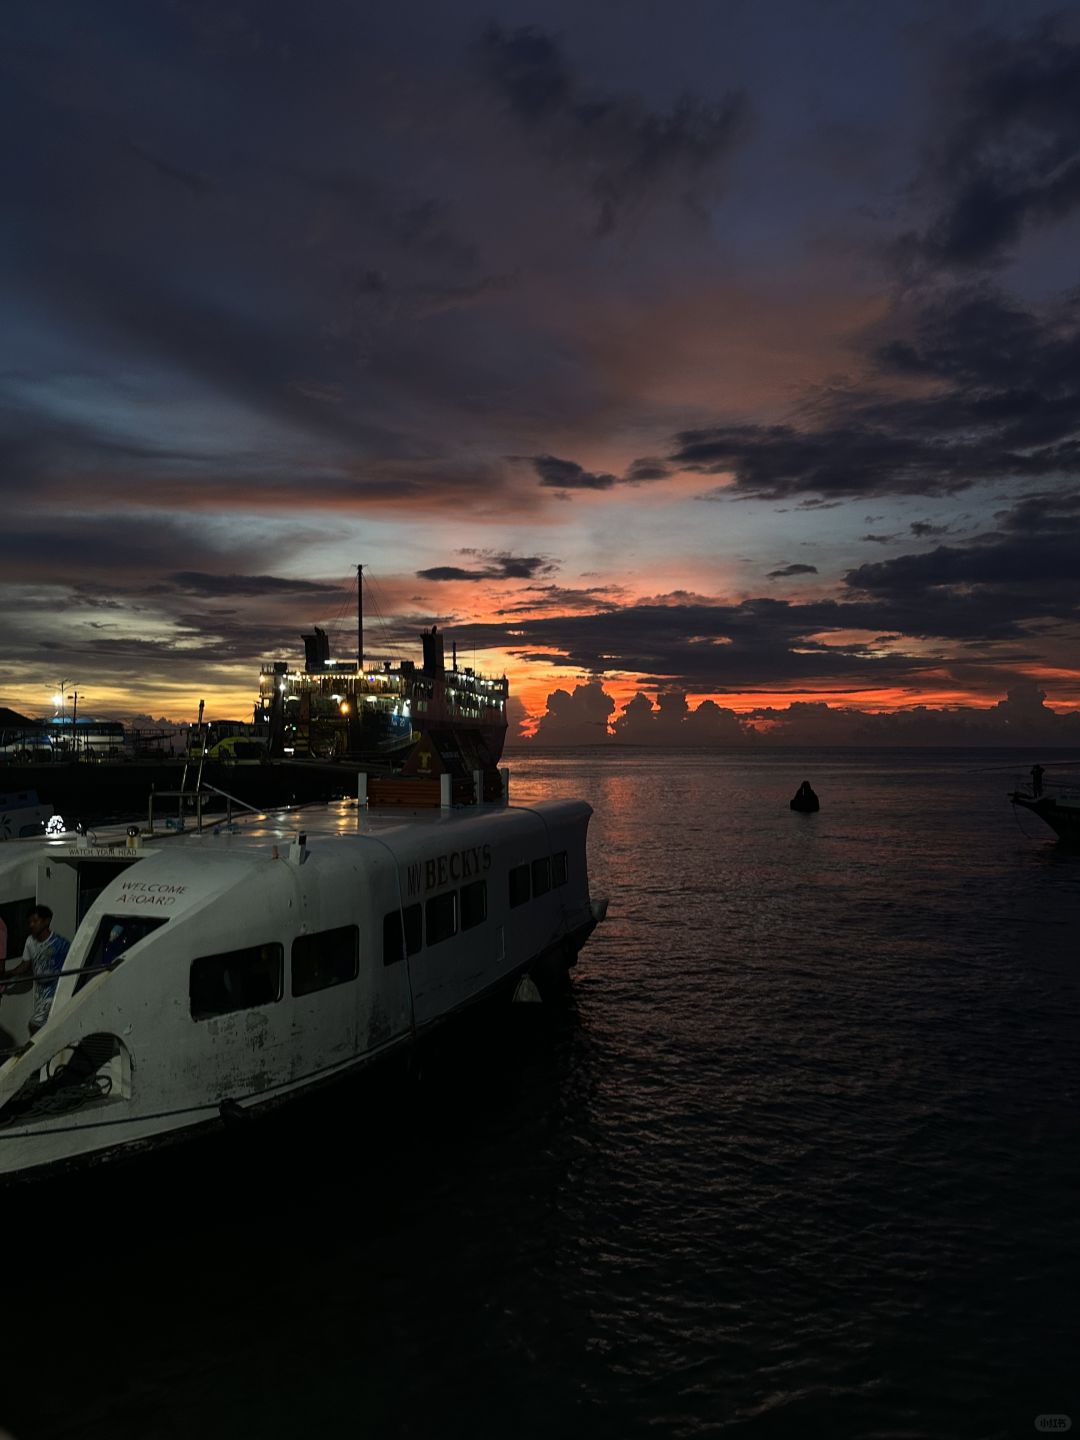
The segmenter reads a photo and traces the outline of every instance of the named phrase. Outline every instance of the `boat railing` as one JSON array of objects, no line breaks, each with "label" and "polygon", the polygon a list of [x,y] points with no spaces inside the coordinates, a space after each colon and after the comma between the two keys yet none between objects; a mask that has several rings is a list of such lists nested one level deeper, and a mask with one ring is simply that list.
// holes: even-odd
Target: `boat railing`
[{"label": "boat railing", "polygon": [[1080,800],[1080,786],[1074,781],[1051,781],[1043,780],[1039,795],[1035,794],[1030,775],[1022,774],[1015,777],[1012,793],[1023,799],[1031,801],[1043,798],[1051,798],[1059,800]]},{"label": "boat railing", "polygon": [[[253,814],[263,814],[262,810],[243,801],[216,786],[203,782],[196,790],[156,791],[152,789],[149,797],[148,820],[148,833],[154,835],[155,799],[174,799],[178,801],[177,814],[179,828],[184,829],[188,813],[188,802],[194,801],[196,830],[201,832],[204,827],[204,799],[223,798],[226,802],[225,825],[232,825],[234,806]],[[220,824],[220,817],[216,816],[213,823]]]},{"label": "boat railing", "polygon": [[51,984],[57,979],[74,976],[88,976],[112,971],[118,968],[119,961],[112,964],[105,964],[94,966],[82,966],[54,971],[42,976],[21,975],[16,978],[0,979],[0,995],[9,988],[20,987],[28,988],[33,984]]}]

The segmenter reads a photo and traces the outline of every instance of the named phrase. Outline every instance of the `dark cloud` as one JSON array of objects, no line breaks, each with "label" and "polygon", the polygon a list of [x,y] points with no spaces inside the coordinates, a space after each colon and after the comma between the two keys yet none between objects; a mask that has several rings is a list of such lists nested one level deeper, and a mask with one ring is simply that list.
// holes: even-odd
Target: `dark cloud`
[{"label": "dark cloud", "polygon": [[948,600],[984,606],[987,625],[1012,618],[1080,618],[1080,492],[1070,494],[1029,496],[998,516],[999,528],[963,545],[940,545],[924,553],[908,554],[855,568],[847,573],[844,581],[852,590],[910,605],[922,602],[928,608]]},{"label": "dark cloud", "polygon": [[1038,663],[1042,636],[1080,620],[1080,494],[1029,495],[998,515],[996,528],[962,545],[942,546],[857,567],[846,574],[843,598],[798,602],[759,597],[733,604],[711,603],[698,598],[679,604],[640,603],[584,613],[537,614],[468,629],[474,645],[506,647],[539,663],[570,664],[590,674],[620,673],[647,676],[660,688],[672,685],[718,693],[781,683],[852,688],[915,685],[923,678],[954,674],[957,682],[982,688],[996,675]]},{"label": "dark cloud", "polygon": [[470,571],[456,567],[445,566],[443,567],[435,567],[416,572],[418,578],[439,582],[464,580],[469,581],[483,580],[490,578],[485,572],[478,572]]},{"label": "dark cloud", "polygon": [[[729,474],[732,482],[703,498],[757,497],[778,500],[802,497],[803,504],[859,496],[950,494],[989,480],[1039,480],[1051,476],[1080,476],[1080,297],[1059,299],[1043,313],[1025,309],[986,287],[959,287],[898,302],[867,342],[870,377],[865,384],[826,393],[811,409],[805,429],[789,425],[728,424],[685,431],[676,436],[671,462],[702,473]],[[932,383],[915,390],[896,383],[917,380]]]},{"label": "dark cloud", "polygon": [[897,535],[880,535],[871,533],[867,533],[861,537],[863,541],[882,545],[892,543],[897,539]]},{"label": "dark cloud", "polygon": [[404,442],[383,424],[327,401],[331,389],[295,383],[303,376],[332,380],[341,374],[339,367],[327,368],[331,355],[300,326],[258,315],[235,301],[216,301],[180,283],[174,266],[166,276],[160,269],[144,270],[133,256],[120,262],[85,253],[70,264],[63,247],[52,241],[21,257],[22,267],[37,289],[49,295],[85,333],[97,334],[109,348],[129,349],[212,385],[218,393],[259,409],[278,422],[285,421],[311,436],[367,451],[404,454]]},{"label": "dark cloud", "polygon": [[541,486],[564,490],[578,489],[595,490],[608,490],[618,482],[613,474],[588,472],[575,462],[550,455],[532,456],[532,463],[538,475]]},{"label": "dark cloud", "polygon": [[624,478],[626,483],[634,485],[668,478],[672,472],[668,466],[661,460],[654,457],[643,457],[633,461]]},{"label": "dark cloud", "polygon": [[57,416],[28,402],[22,406],[0,403],[0,495],[107,512],[137,508],[190,510],[222,508],[294,509],[301,497],[305,505],[337,509],[379,507],[403,510],[431,503],[485,507],[500,494],[506,506],[515,504],[506,494],[510,476],[502,462],[388,455],[362,462],[346,456],[313,466],[309,457],[293,456],[270,439],[264,452],[219,451],[205,437],[192,434],[189,448],[154,443],[122,430]]},{"label": "dark cloud", "polygon": [[898,251],[904,260],[918,259],[935,266],[968,267],[999,262],[1027,229],[1059,219],[1080,207],[1080,46],[1052,19],[1024,38],[987,36],[948,58],[938,131],[921,184],[937,211],[924,232],[906,235]]},{"label": "dark cloud", "polygon": [[[297,25],[286,5],[267,3],[251,21],[257,51],[209,48],[188,4],[165,6],[132,28],[110,4],[91,35],[77,6],[60,0],[45,11],[22,10],[1,62],[0,108],[7,131],[22,137],[8,178],[6,276],[33,316],[38,343],[24,351],[41,382],[42,353],[79,354],[100,385],[94,397],[22,388],[17,405],[47,428],[67,408],[148,449],[184,449],[190,432],[214,455],[214,471],[295,469],[351,473],[362,490],[366,470],[399,461],[426,467],[460,453],[455,429],[463,415],[482,416],[493,454],[477,466],[491,474],[512,430],[516,444],[542,449],[548,416],[580,414],[596,386],[567,355],[567,341],[525,315],[534,249],[541,249],[569,295],[581,291],[580,226],[571,224],[554,257],[542,182],[551,167],[536,155],[508,154],[493,131],[489,88],[478,97],[467,17],[438,16],[439,54],[418,54],[411,25],[341,13]],[[429,489],[423,472],[403,500]],[[521,189],[504,203],[504,182]]]},{"label": "dark cloud", "polygon": [[[285,558],[290,546],[285,536],[270,540],[266,535],[243,537],[187,517],[113,513],[90,519],[83,515],[56,514],[11,519],[4,529],[5,559],[1,581],[29,585],[40,579],[43,583],[70,584],[91,576],[104,596],[162,583],[164,576],[174,574],[178,556],[201,562],[208,574],[240,559]],[[50,555],[48,575],[42,576],[40,555]]]},{"label": "dark cloud", "polygon": [[[223,524],[214,518],[142,513],[90,515],[56,508],[46,516],[13,519],[5,530],[5,564],[0,580],[0,627],[5,637],[0,683],[55,686],[56,668],[75,677],[97,708],[103,691],[114,690],[134,698],[148,685],[198,698],[223,685],[249,684],[254,695],[260,663],[267,658],[297,654],[300,631],[314,618],[335,616],[349,603],[345,578],[291,578],[266,567],[288,567],[311,537],[305,526],[280,523]],[[176,570],[179,557],[190,562],[190,569]]]},{"label": "dark cloud", "polygon": [[609,490],[620,484],[635,486],[668,478],[673,472],[663,461],[653,458],[643,458],[633,461],[625,476],[620,477],[604,472],[589,472],[576,462],[551,455],[537,455],[529,458],[540,479],[541,486],[564,492],[572,490]]},{"label": "dark cloud", "polygon": [[507,101],[515,115],[523,121],[532,122],[569,108],[574,86],[561,46],[550,36],[535,28],[527,28],[508,34],[495,25],[490,25],[480,41],[479,53],[484,72]]},{"label": "dark cloud", "polygon": [[180,591],[218,598],[242,596],[249,597],[262,597],[272,594],[283,594],[326,600],[329,595],[340,594],[340,585],[291,579],[268,575],[211,574],[203,572],[183,571],[169,574],[164,583]]},{"label": "dark cloud", "polygon": [[531,579],[538,575],[550,573],[557,568],[557,564],[546,556],[517,556],[507,553],[466,550],[459,553],[474,555],[483,562],[480,569],[470,569],[448,566],[434,567],[416,572],[417,578],[433,581],[478,581]]},{"label": "dark cloud", "polygon": [[607,234],[618,224],[629,207],[666,187],[671,199],[686,206],[701,203],[695,191],[711,177],[744,131],[748,108],[745,96],[732,92],[711,103],[686,94],[666,112],[651,110],[638,96],[607,94],[587,85],[577,74],[558,39],[532,26],[509,32],[494,24],[487,27],[477,47],[480,72],[527,134],[538,138],[550,160],[576,177],[594,199],[596,233]]},{"label": "dark cloud", "polygon": [[622,593],[621,587],[595,587],[575,589],[553,585],[528,586],[517,603],[500,609],[497,613],[501,616],[535,613],[542,611],[555,612],[613,610],[618,608],[620,602],[617,597]]},{"label": "dark cloud", "polygon": [[720,499],[744,495],[774,500],[789,499],[809,492],[837,497],[901,494],[933,495],[950,494],[987,479],[1045,475],[1061,468],[1062,460],[1080,472],[1080,452],[1033,454],[1002,452],[992,444],[990,433],[966,444],[951,444],[953,417],[941,406],[942,433],[922,435],[901,429],[899,413],[895,424],[828,426],[816,431],[800,431],[788,426],[738,425],[685,432],[677,437],[678,447],[672,459],[684,468],[710,473],[731,473],[734,478],[729,491],[718,490],[703,498]]},{"label": "dark cloud", "polygon": [[935,525],[930,522],[919,521],[911,522],[909,527],[912,534],[917,538],[929,538],[947,533],[949,527],[945,525]]},{"label": "dark cloud", "polygon": [[1004,531],[1033,536],[1061,534],[1062,529],[1075,530],[1080,522],[1080,490],[1071,492],[1046,492],[1030,494],[1016,501],[1010,508],[997,512],[994,518]]},{"label": "dark cloud", "polygon": [[818,569],[814,565],[798,563],[792,563],[780,568],[767,572],[767,578],[771,579],[786,578],[806,574],[818,574]]},{"label": "dark cloud", "polygon": [[661,688],[682,684],[685,688],[718,692],[789,682],[818,685],[831,680],[848,685],[893,683],[918,671],[925,662],[896,652],[884,657],[872,646],[846,640],[833,646],[816,637],[831,631],[888,629],[889,605],[876,602],[794,604],[772,599],[753,599],[738,604],[632,605],[601,612],[515,618],[502,625],[469,625],[466,632],[477,647],[500,646],[539,663],[567,664],[587,674],[628,673],[648,677]]}]

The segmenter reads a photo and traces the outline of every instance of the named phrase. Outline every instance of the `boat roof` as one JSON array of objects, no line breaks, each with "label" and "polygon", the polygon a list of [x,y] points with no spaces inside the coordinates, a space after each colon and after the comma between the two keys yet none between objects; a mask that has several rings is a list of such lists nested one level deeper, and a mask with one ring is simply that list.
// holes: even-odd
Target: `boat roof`
[{"label": "boat roof", "polygon": [[224,816],[204,816],[201,832],[190,816],[183,829],[157,818],[153,833],[134,824],[88,827],[84,836],[73,832],[10,841],[0,846],[0,869],[9,857],[26,858],[28,846],[40,860],[51,854],[57,859],[124,858],[132,837],[141,856],[166,848],[223,849],[233,854],[264,853],[276,844],[283,849],[304,835],[307,846],[365,836],[381,839],[397,851],[410,841],[429,843],[435,834],[483,832],[490,838],[504,828],[518,829],[522,818],[531,814],[544,822],[592,812],[585,802],[573,800],[539,802],[535,807],[500,803],[440,809],[373,808],[361,805],[354,799],[233,815],[231,822]]}]

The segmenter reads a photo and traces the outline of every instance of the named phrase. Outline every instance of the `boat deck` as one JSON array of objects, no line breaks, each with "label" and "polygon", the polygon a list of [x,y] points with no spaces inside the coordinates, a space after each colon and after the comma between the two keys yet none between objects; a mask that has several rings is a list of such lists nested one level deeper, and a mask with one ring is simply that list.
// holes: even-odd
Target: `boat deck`
[{"label": "boat deck", "polygon": [[19,847],[32,846],[43,854],[53,851],[66,855],[81,852],[90,858],[105,853],[119,855],[131,847],[143,853],[160,845],[179,846],[214,844],[236,852],[259,851],[276,845],[284,849],[303,835],[308,843],[361,835],[384,836],[421,826],[433,828],[461,826],[475,820],[532,808],[500,803],[446,808],[369,807],[351,799],[249,813],[234,813],[230,821],[223,816],[204,816],[201,830],[190,816],[182,828],[174,815],[155,820],[154,827],[118,824],[87,828],[83,835],[68,831],[55,836],[39,836],[15,842]]}]

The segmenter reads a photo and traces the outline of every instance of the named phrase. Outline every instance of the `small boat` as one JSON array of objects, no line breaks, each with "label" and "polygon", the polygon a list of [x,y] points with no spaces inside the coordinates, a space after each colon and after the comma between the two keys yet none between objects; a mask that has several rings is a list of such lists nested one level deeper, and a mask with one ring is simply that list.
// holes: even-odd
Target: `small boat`
[{"label": "small boat", "polygon": [[1036,795],[1032,787],[1019,787],[1008,795],[1013,806],[1030,811],[1051,827],[1060,840],[1070,845],[1080,845],[1080,787],[1049,783],[1040,783],[1040,793]]},{"label": "small boat", "polygon": [[790,803],[790,808],[795,811],[803,813],[816,813],[820,808],[819,799],[808,781],[803,781]]},{"label": "small boat", "polygon": [[485,1000],[527,998],[564,978],[607,906],[591,896],[585,859],[590,806],[567,799],[518,808],[506,802],[452,806],[450,776],[445,776],[439,808],[380,814],[354,801],[167,831],[129,829],[13,842],[0,848],[0,913],[9,934],[8,956],[19,955],[29,912],[39,902],[52,907],[54,930],[71,941],[46,1022],[29,1037],[33,990],[25,981],[8,986],[0,1007],[8,1051],[0,1056],[0,1180],[127,1153],[262,1112],[325,1083],[381,1063]]}]

